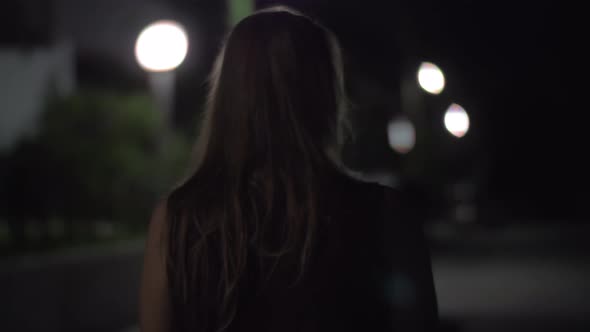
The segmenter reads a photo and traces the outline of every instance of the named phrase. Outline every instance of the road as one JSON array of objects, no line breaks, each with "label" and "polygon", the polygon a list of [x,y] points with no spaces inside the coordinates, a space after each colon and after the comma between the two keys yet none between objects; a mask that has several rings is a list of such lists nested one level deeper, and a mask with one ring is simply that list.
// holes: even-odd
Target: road
[{"label": "road", "polygon": [[586,226],[557,225],[533,226],[514,226],[491,229],[472,227],[457,230],[443,225],[429,231],[432,244],[433,271],[444,331],[486,332],[491,331],[590,331],[590,228]]}]

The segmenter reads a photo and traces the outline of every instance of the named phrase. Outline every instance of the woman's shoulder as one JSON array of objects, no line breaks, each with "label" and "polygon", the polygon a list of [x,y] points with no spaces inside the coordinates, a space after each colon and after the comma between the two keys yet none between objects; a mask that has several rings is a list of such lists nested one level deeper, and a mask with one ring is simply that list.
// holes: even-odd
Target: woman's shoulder
[{"label": "woman's shoulder", "polygon": [[350,191],[354,192],[356,196],[361,196],[366,198],[375,203],[382,203],[386,205],[401,205],[404,197],[402,188],[381,182],[366,176],[362,173],[357,171],[347,170],[344,174],[345,179]]},{"label": "woman's shoulder", "polygon": [[146,243],[148,247],[156,248],[160,251],[163,251],[165,247],[165,240],[167,229],[167,198],[161,198],[155,205],[153,209],[151,217],[149,221],[148,227],[147,238]]},{"label": "woman's shoulder", "polygon": [[395,186],[372,180],[357,172],[349,172],[347,175],[349,201],[358,207],[359,213],[367,214],[371,209],[370,215],[376,216],[377,225],[384,231],[393,232],[397,234],[405,234],[409,233],[418,234],[424,221],[424,210],[427,209],[426,202],[422,200],[411,192],[411,188],[403,185]]}]

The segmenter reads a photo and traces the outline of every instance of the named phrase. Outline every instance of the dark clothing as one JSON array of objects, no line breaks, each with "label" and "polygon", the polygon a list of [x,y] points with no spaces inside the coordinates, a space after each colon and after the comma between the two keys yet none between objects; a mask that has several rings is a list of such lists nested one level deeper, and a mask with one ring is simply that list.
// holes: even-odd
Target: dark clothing
[{"label": "dark clothing", "polygon": [[260,270],[256,259],[249,260],[247,274],[240,284],[240,294],[236,315],[227,331],[287,332],[296,331],[435,331],[437,322],[437,307],[428,249],[424,239],[420,222],[404,202],[404,197],[401,191],[344,177],[339,177],[331,183],[330,196],[325,198],[325,211],[329,211],[319,223],[315,245],[301,280],[293,285],[293,273],[288,258],[279,264],[269,280],[262,283],[256,271]]}]

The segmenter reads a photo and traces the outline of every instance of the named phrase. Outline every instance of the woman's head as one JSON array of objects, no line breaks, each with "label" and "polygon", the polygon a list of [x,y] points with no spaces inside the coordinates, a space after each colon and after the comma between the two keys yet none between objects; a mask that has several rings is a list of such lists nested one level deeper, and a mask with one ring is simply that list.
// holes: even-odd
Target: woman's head
[{"label": "woman's head", "polygon": [[285,162],[294,158],[309,158],[308,162],[321,162],[328,153],[332,153],[337,144],[343,97],[342,73],[339,48],[333,35],[321,25],[306,16],[285,7],[275,7],[255,13],[239,22],[228,37],[211,74],[209,99],[199,149],[200,159],[213,158],[220,162],[224,160],[236,168],[246,171],[251,167],[259,167],[268,162]]},{"label": "woman's head", "polygon": [[294,282],[301,277],[312,248],[316,226],[322,217],[324,183],[338,170],[333,154],[337,141],[343,90],[340,57],[336,41],[329,31],[309,18],[285,8],[273,8],[258,12],[242,20],[229,35],[211,74],[211,90],[199,141],[196,170],[185,183],[171,193],[168,199],[168,271],[175,312],[188,314],[176,319],[177,330],[198,326],[204,331],[221,329],[232,321],[237,305],[238,286],[250,260],[259,260],[262,277],[268,278],[281,259],[287,259],[294,268]]}]

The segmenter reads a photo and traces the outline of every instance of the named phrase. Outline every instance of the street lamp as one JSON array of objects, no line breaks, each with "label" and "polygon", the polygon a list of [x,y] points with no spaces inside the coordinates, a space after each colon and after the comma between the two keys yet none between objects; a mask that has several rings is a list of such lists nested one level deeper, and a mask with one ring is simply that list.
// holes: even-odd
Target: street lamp
[{"label": "street lamp", "polygon": [[445,78],[440,68],[434,64],[429,62],[423,62],[419,68],[418,73],[418,82],[421,87],[426,91],[431,94],[440,94],[443,90],[445,86]]},{"label": "street lamp", "polygon": [[186,56],[188,49],[188,38],[184,29],[179,23],[168,20],[161,20],[150,24],[141,31],[136,41],[135,48],[135,55],[138,62],[141,67],[148,72],[150,86],[158,107],[163,114],[167,124],[171,120],[174,94],[175,69],[182,64]]},{"label": "street lamp", "polygon": [[401,154],[405,154],[411,151],[415,145],[416,137],[415,132],[415,128],[411,121],[405,116],[401,116],[394,119],[390,122],[387,127],[388,141],[391,148],[397,152]]},{"label": "street lamp", "polygon": [[444,116],[444,123],[446,128],[450,133],[456,137],[461,138],[466,134],[469,129],[470,123],[469,117],[466,112],[464,108],[457,104],[453,103],[447,110]]}]

